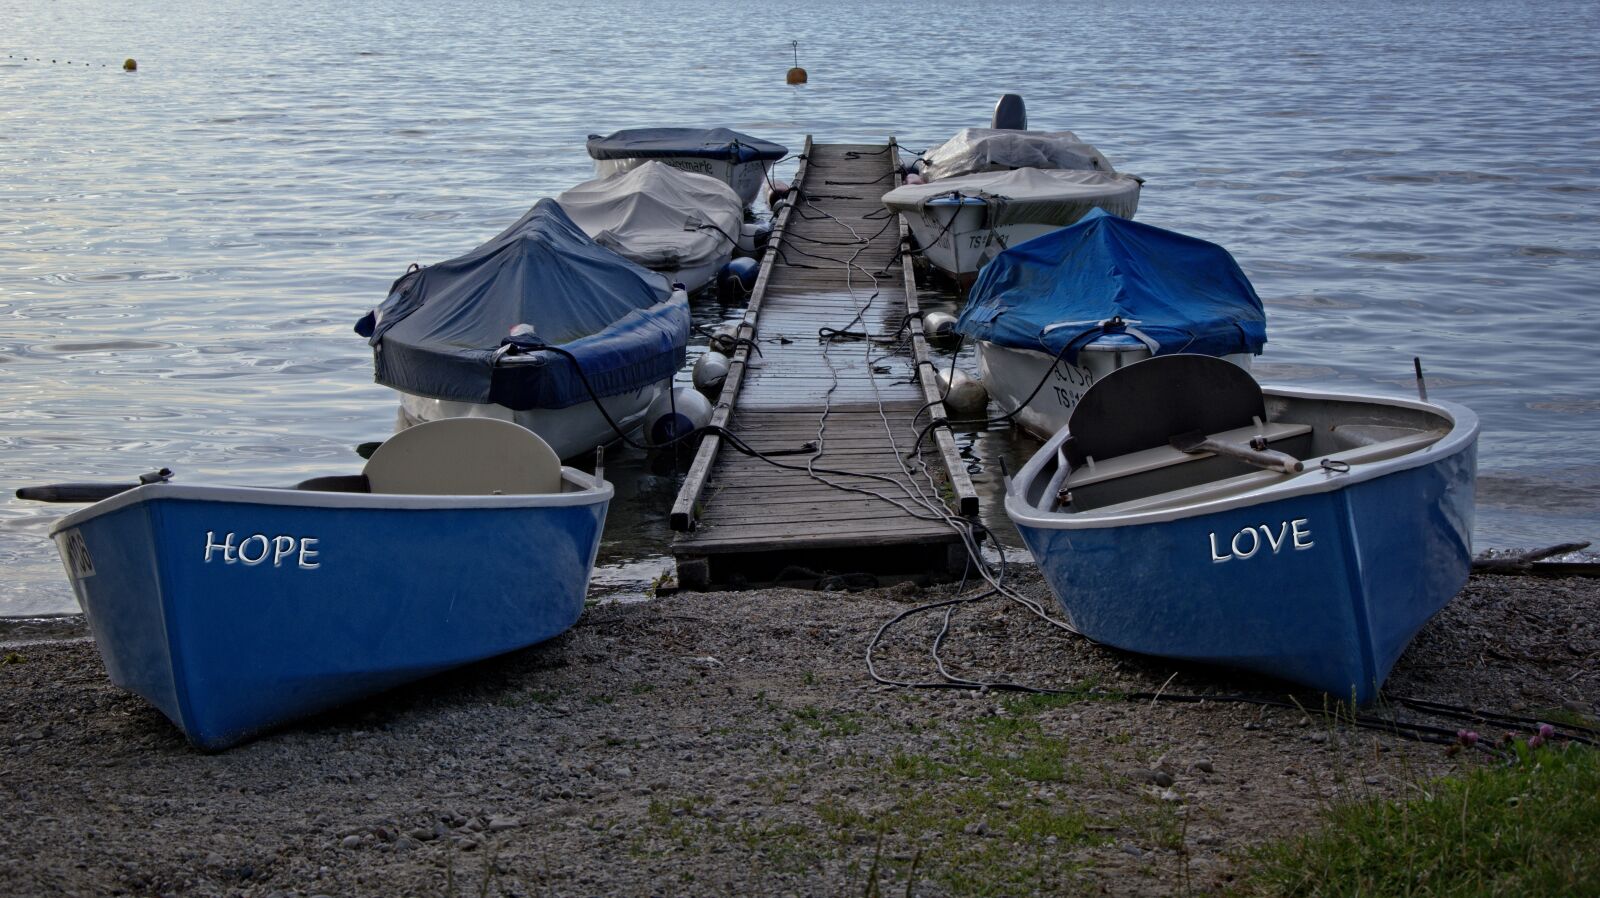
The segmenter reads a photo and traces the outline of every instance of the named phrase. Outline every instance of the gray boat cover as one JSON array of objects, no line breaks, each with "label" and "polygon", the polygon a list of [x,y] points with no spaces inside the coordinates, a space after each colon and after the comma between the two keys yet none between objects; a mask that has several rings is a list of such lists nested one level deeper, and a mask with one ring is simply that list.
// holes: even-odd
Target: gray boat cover
[{"label": "gray boat cover", "polygon": [[1139,180],[1131,175],[1077,170],[1047,170],[1025,168],[1016,170],[971,174],[923,184],[902,186],[884,194],[883,201],[893,212],[918,215],[932,201],[958,202],[963,198],[982,199],[987,207],[989,228],[1020,222],[1065,225],[1076,222],[1092,209],[1099,208],[1123,218],[1132,218],[1136,210],[1140,186]]},{"label": "gray boat cover", "polygon": [[[670,379],[683,362],[691,322],[686,296],[674,292],[664,276],[641,267],[594,242],[573,223],[554,200],[543,199],[507,230],[463,256],[413,271],[397,280],[383,303],[356,325],[373,347],[376,381],[396,389],[428,398],[501,405],[517,410],[566,407],[591,400],[590,386],[598,396],[616,395]],[[512,327],[531,324],[537,337],[508,341]],[[575,357],[584,374],[580,378],[572,360],[541,346],[558,346]]]},{"label": "gray boat cover", "polygon": [[669,272],[698,265],[730,252],[736,244],[743,221],[743,204],[739,195],[719,179],[683,171],[653,159],[625,172],[584,182],[560,194],[556,199],[569,218],[599,244],[646,268]]},{"label": "gray boat cover", "polygon": [[969,128],[923,154],[920,174],[932,181],[976,173],[1026,168],[1092,171],[1114,174],[1115,170],[1104,155],[1069,131],[1048,132]]},{"label": "gray boat cover", "polygon": [[692,128],[643,128],[618,131],[608,136],[590,135],[586,145],[590,157],[597,160],[639,158],[684,157],[720,159],[736,163],[779,160],[788,152],[784,146],[725,128],[704,129]]}]

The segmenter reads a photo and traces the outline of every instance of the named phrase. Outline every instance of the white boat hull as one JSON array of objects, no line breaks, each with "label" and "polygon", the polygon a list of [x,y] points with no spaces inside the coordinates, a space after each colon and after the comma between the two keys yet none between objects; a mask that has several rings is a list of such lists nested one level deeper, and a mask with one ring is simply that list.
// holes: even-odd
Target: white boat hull
[{"label": "white boat hull", "polygon": [[[908,213],[904,216],[920,251],[933,266],[963,284],[970,283],[983,266],[1005,249],[1070,225],[1075,222],[1014,221],[992,227],[987,224],[990,217],[987,203],[980,198],[963,196],[959,201],[937,201],[924,204],[918,214]],[[1136,209],[1138,194],[1135,190],[1129,195],[1119,195],[1097,205],[1118,216],[1131,219]]]},{"label": "white boat hull", "polygon": [[[1079,353],[1079,364],[1071,364],[1063,359],[1051,369],[1054,357],[1044,352],[1007,347],[981,340],[976,348],[981,379],[1002,414],[1018,408],[1032,393],[1032,398],[1016,417],[1016,422],[1036,436],[1047,439],[1066,426],[1069,417],[1084,393],[1093,383],[1119,368],[1150,357],[1150,351],[1141,345],[1104,349],[1090,347]],[[1223,356],[1226,360],[1250,371],[1252,357],[1248,352]]]},{"label": "white boat hull", "polygon": [[693,266],[673,270],[657,269],[674,284],[682,284],[688,294],[693,295],[698,293],[712,282],[718,273],[732,258],[731,246],[729,251]]},{"label": "white boat hull", "polygon": [[[397,421],[397,430],[433,420],[456,417],[485,417],[513,422],[536,433],[563,459],[577,458],[618,438],[616,433],[593,401],[558,409],[535,409],[520,411],[497,405],[433,399],[400,392],[401,401]],[[631,435],[644,425],[650,405],[669,387],[665,381],[630,392],[601,398],[605,410],[623,431]]]},{"label": "white boat hull", "polygon": [[1005,248],[1058,229],[1058,225],[1020,222],[995,228],[985,226],[986,211],[981,204],[926,206],[923,216],[907,216],[908,225],[920,248],[930,264],[946,274],[963,281],[970,281],[982,266]]},{"label": "white boat hull", "polygon": [[751,205],[759,194],[772,163],[758,160],[736,163],[725,160],[686,156],[652,156],[594,160],[596,176],[602,178],[630,170],[647,161],[657,161],[683,171],[713,177],[727,184],[735,191],[746,206]]}]

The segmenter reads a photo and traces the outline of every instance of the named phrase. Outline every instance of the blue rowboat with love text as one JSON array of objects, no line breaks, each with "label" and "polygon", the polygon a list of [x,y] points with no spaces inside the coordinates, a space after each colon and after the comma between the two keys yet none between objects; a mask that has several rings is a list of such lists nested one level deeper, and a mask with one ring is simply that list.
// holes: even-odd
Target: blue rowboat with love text
[{"label": "blue rowboat with love text", "polygon": [[1142,361],[1107,376],[1088,391],[1069,422],[1023,467],[1008,489],[1006,508],[1074,627],[1097,642],[1140,653],[1222,665],[1267,674],[1362,704],[1375,700],[1387,675],[1416,632],[1464,586],[1470,567],[1478,420],[1469,409],[1446,403],[1286,388],[1261,388],[1241,368],[1211,357],[1175,354]]},{"label": "blue rowboat with love text", "polygon": [[[361,476],[320,478],[290,489],[184,485],[153,477],[62,519],[50,528],[113,683],[147,698],[202,749],[220,749],[278,725],[463,664],[533,645],[570,629],[582,611],[612,489],[600,476],[561,466],[550,448],[523,427],[490,419],[448,419],[407,429],[380,447]],[[45,487],[19,491],[26,498],[83,499],[70,488]]]}]

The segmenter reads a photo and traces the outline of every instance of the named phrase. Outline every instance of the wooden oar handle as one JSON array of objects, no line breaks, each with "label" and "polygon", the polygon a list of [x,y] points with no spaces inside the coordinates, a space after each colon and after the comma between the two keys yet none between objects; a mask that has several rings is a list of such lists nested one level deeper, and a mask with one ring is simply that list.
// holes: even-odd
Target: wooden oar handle
[{"label": "wooden oar handle", "polygon": [[1196,451],[1207,451],[1241,460],[1258,467],[1290,474],[1299,473],[1304,470],[1304,464],[1298,459],[1286,453],[1271,449],[1256,449],[1248,446],[1229,443],[1208,438],[1195,447]]},{"label": "wooden oar handle", "polygon": [[56,503],[73,503],[96,502],[135,488],[141,484],[81,483],[63,483],[20,488],[16,490],[17,498],[26,500]]},{"label": "wooden oar handle", "polygon": [[67,503],[97,502],[142,485],[166,482],[172,475],[171,469],[163,468],[157,471],[140,475],[138,483],[63,483],[19,488],[15,494],[19,499],[44,502]]}]

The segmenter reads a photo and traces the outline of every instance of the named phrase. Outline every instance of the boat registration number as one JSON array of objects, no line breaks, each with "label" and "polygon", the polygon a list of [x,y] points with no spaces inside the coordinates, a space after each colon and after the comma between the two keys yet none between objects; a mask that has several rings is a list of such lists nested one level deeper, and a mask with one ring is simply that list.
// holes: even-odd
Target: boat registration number
[{"label": "boat registration number", "polygon": [[94,576],[96,571],[86,543],[80,529],[71,529],[58,534],[55,538],[63,561],[70,578],[82,579]]}]

